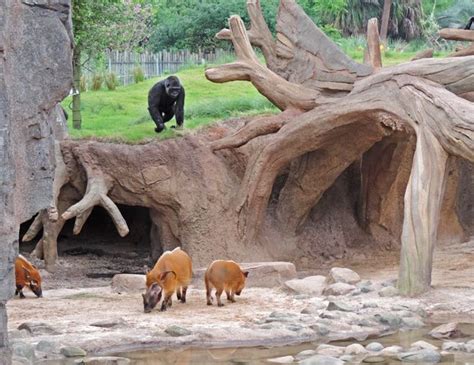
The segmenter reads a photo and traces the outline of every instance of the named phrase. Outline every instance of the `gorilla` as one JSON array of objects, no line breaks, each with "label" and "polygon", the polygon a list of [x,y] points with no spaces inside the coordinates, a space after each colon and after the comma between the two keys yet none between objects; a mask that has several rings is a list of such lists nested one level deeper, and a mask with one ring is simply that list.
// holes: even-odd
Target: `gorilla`
[{"label": "gorilla", "polygon": [[472,25],[474,22],[474,17],[471,17],[469,21],[464,29],[466,30],[470,30]]},{"label": "gorilla", "polygon": [[150,89],[148,96],[148,109],[150,114],[156,125],[155,132],[159,133],[165,128],[164,124],[175,116],[177,125],[178,128],[182,127],[184,120],[184,109],[185,91],[177,76],[170,76],[165,79],[158,82]]}]

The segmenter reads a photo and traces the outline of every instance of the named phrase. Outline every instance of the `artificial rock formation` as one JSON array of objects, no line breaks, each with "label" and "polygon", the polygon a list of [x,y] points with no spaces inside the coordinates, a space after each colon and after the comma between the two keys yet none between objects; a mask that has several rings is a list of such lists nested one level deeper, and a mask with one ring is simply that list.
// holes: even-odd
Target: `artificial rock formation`
[{"label": "artificial rock formation", "polygon": [[18,235],[20,223],[29,219],[39,210],[48,207],[52,200],[52,186],[54,170],[54,133],[61,134],[63,113],[56,105],[67,95],[71,85],[72,65],[72,45],[70,15],[70,0],[48,1],[47,5],[42,2],[32,1],[0,0],[0,7],[0,238],[0,364],[10,364],[10,355],[8,349],[5,303],[14,294],[14,261],[18,251]]},{"label": "artificial rock formation", "polygon": [[[473,104],[460,96],[474,91],[474,57],[424,59],[382,69],[376,22],[370,22],[367,64],[358,64],[348,57],[316,27],[294,0],[281,0],[275,40],[261,16],[259,0],[248,0],[251,27],[248,32],[238,15],[230,17],[229,28],[218,33],[218,37],[232,41],[237,58],[235,62],[206,70],[206,77],[213,82],[248,80],[281,110],[281,114],[219,124],[178,139],[133,146],[91,141],[65,141],[60,144],[64,166],[60,185],[64,184],[58,199],[59,219],[53,222],[43,210],[24,238],[31,239],[44,227],[43,235],[35,250],[36,255],[45,258],[47,268],[54,271],[58,235],[66,219],[75,218],[74,232],[79,233],[94,206],[100,205],[108,211],[120,234],[127,234],[128,227],[116,204],[149,207],[153,226],[151,235],[165,250],[180,245],[191,254],[197,266],[206,266],[211,259],[228,257],[237,260],[291,260],[308,267],[319,258],[342,254],[350,248],[368,243],[402,240],[402,259],[399,288],[404,294],[413,295],[426,290],[430,285],[431,261],[440,214],[457,218],[452,187],[445,198],[446,165],[451,156],[474,161]],[[261,48],[266,59],[266,66],[260,63],[252,48],[251,43]],[[360,191],[355,191],[353,181],[360,181]]]}]

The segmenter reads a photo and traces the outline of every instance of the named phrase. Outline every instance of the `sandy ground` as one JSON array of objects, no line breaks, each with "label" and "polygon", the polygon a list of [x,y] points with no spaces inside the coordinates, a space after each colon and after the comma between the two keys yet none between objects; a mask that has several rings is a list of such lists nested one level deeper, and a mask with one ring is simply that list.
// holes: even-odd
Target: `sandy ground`
[{"label": "sandy ground", "polygon": [[[66,257],[61,260],[61,268],[53,275],[45,275],[45,285],[44,298],[34,298],[31,292],[25,292],[27,299],[15,299],[8,302],[9,328],[13,335],[17,334],[17,327],[25,322],[36,324],[44,322],[53,333],[44,332],[22,340],[35,343],[41,340],[48,340],[56,343],[80,346],[92,353],[111,353],[149,346],[153,347],[210,346],[278,345],[314,340],[314,331],[308,328],[311,318],[300,314],[302,309],[320,299],[294,295],[281,289],[246,288],[235,304],[229,304],[221,308],[206,305],[204,290],[190,289],[186,305],[174,301],[172,308],[166,312],[155,311],[145,315],[140,293],[118,294],[111,292],[109,277],[90,278],[91,269],[98,270],[91,276],[102,276],[123,271],[140,272],[147,259],[133,255],[115,258],[87,255]],[[380,298],[376,291],[361,296],[347,297],[346,301],[359,306],[369,301],[377,303],[379,309],[389,311],[394,304],[404,305],[414,311],[423,307],[430,316],[424,321],[444,322],[454,319],[461,322],[474,323],[474,239],[469,242],[441,247],[436,252],[432,291],[416,299],[392,298]],[[359,273],[362,278],[377,283],[397,278],[398,258],[396,254],[391,253],[377,257],[335,261],[330,266],[348,267]],[[269,315],[274,311],[294,315],[296,319],[291,323],[280,322],[274,325],[268,325]],[[164,332],[172,324],[191,331],[191,335],[173,338]],[[327,274],[329,268],[320,267],[315,272]],[[342,326],[341,331],[349,332],[355,329]]]}]

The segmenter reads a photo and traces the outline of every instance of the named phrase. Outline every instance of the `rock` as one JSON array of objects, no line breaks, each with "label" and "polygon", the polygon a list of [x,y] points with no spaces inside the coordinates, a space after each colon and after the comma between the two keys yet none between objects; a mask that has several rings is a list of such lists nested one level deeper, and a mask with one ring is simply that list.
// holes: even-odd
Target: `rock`
[{"label": "rock", "polygon": [[14,356],[21,357],[25,358],[32,362],[34,362],[35,358],[35,353],[34,348],[31,344],[27,343],[19,342],[15,342],[12,346],[12,352]]},{"label": "rock", "polygon": [[60,333],[46,323],[40,323],[26,322],[21,324],[18,328],[18,330],[25,330],[29,332],[31,334],[35,336],[44,335],[56,335],[60,334]]},{"label": "rock", "polygon": [[305,350],[300,352],[295,356],[295,360],[298,361],[302,360],[311,356],[316,355],[316,351],[314,350]]},{"label": "rock", "polygon": [[11,365],[31,365],[32,363],[29,359],[22,357],[17,356],[13,356]]},{"label": "rock", "polygon": [[383,287],[378,293],[380,297],[393,297],[399,295],[399,293],[398,289],[392,286],[385,286],[387,287]]},{"label": "rock", "polygon": [[356,289],[357,288],[353,285],[348,284],[339,282],[339,283],[332,284],[325,289],[323,291],[323,295],[329,296],[330,295],[334,295],[336,296],[343,295],[347,294]]},{"label": "rock", "polygon": [[397,357],[397,355],[403,351],[403,347],[395,345],[394,346],[390,346],[385,348],[381,351],[380,355],[387,357]]},{"label": "rock", "polygon": [[339,359],[343,361],[344,363],[348,363],[352,364],[352,363],[356,362],[354,356],[348,355],[342,355]]},{"label": "rock", "polygon": [[337,346],[324,344],[320,344],[316,349],[316,353],[320,355],[324,355],[334,357],[338,357],[343,355],[345,351],[345,347],[341,346]]},{"label": "rock", "polygon": [[73,364],[95,365],[126,365],[130,364],[131,360],[123,357],[107,356],[103,356],[105,357],[90,357],[82,359],[75,360]]},{"label": "rock", "polygon": [[410,349],[414,351],[421,349],[426,349],[437,350],[438,348],[437,346],[433,345],[432,344],[425,341],[419,340],[421,341],[417,341],[411,344]]},{"label": "rock", "polygon": [[371,291],[373,291],[373,286],[372,288],[373,283],[369,280],[363,280],[356,284],[357,288],[359,288],[363,293],[367,293]]},{"label": "rock", "polygon": [[367,343],[366,348],[365,346],[366,350],[373,352],[378,352],[383,350],[384,348],[384,346],[380,343],[376,342],[372,342],[368,344]]},{"label": "rock", "polygon": [[344,353],[348,355],[358,355],[367,353],[367,350],[361,344],[355,343],[346,347]]},{"label": "rock", "polygon": [[398,359],[403,362],[415,362],[438,363],[441,359],[441,355],[437,351],[429,349],[424,349],[422,350],[402,353],[398,355]]},{"label": "rock", "polygon": [[310,326],[310,330],[311,329],[317,333],[318,335],[323,337],[328,335],[330,331],[329,330],[327,326],[323,324],[314,324]]},{"label": "rock", "polygon": [[117,319],[112,319],[101,321],[95,322],[90,324],[90,326],[105,328],[111,328],[120,326],[125,325],[125,322],[122,317]]},{"label": "rock", "polygon": [[385,363],[385,358],[381,356],[369,356],[363,359],[363,363]]},{"label": "rock", "polygon": [[303,330],[304,327],[302,325],[296,324],[288,324],[286,327],[286,329],[296,332]]},{"label": "rock", "polygon": [[378,308],[378,304],[374,302],[365,302],[364,304],[363,302],[363,307],[361,307],[365,309],[368,308]]},{"label": "rock", "polygon": [[78,347],[70,346],[65,346],[60,349],[60,352],[63,356],[68,357],[85,357],[87,354],[88,353],[84,350]]},{"label": "rock", "polygon": [[164,332],[173,337],[187,336],[192,334],[192,332],[188,330],[178,326],[174,325],[167,327]]},{"label": "rock", "polygon": [[472,340],[470,341],[469,341],[464,345],[465,349],[466,352],[470,353],[474,353],[474,341]]},{"label": "rock", "polygon": [[146,287],[146,275],[130,274],[115,274],[112,279],[111,287],[113,291],[120,294],[123,293],[133,293],[145,291]]},{"label": "rock", "polygon": [[330,301],[328,305],[326,310],[331,311],[335,311],[352,312],[356,311],[356,308],[344,302],[340,301]]},{"label": "rock", "polygon": [[300,362],[301,365],[344,365],[344,362],[334,357],[322,355],[314,355]]},{"label": "rock", "polygon": [[424,322],[420,320],[421,319],[415,317],[411,318],[410,317],[408,318],[402,318],[401,326],[407,328],[413,329],[420,328],[424,326]]},{"label": "rock", "polygon": [[291,364],[295,361],[294,360],[293,356],[283,356],[285,357],[280,357],[276,358],[268,359],[266,361],[271,363],[286,364]]},{"label": "rock", "polygon": [[384,281],[380,284],[384,287],[389,286],[396,287],[397,285],[397,279],[389,279]]},{"label": "rock", "polygon": [[42,340],[38,342],[36,346],[36,350],[41,352],[48,353],[59,353],[59,345],[53,342],[44,340]]},{"label": "rock", "polygon": [[319,302],[312,302],[307,305],[301,312],[302,314],[306,314],[319,315],[319,313],[327,307],[327,305],[326,303],[322,301],[317,301]]},{"label": "rock", "polygon": [[23,330],[13,330],[8,332],[8,336],[10,341],[12,342],[12,340],[22,339],[31,337],[31,333],[27,330],[25,329],[21,329]]},{"label": "rock", "polygon": [[[250,271],[246,283],[246,287],[257,287],[270,288],[283,286],[285,282],[293,279],[297,279],[297,272],[294,264],[289,262],[256,262],[252,263],[241,263],[239,264],[243,270]],[[192,285],[196,288],[204,288],[204,275],[207,268],[200,268],[193,271],[193,276]]]},{"label": "rock", "polygon": [[316,275],[318,276],[310,276],[303,279],[296,279],[290,280],[285,282],[285,286],[295,292],[301,294],[307,294],[311,295],[320,296],[326,287],[326,278],[323,276]]},{"label": "rock", "polygon": [[462,337],[463,335],[460,329],[458,329],[458,323],[454,322],[450,323],[449,323],[441,325],[435,328],[429,332],[430,336],[438,339],[449,338],[455,338]]},{"label": "rock", "polygon": [[398,328],[401,323],[401,318],[396,315],[389,312],[385,313],[379,314],[376,314],[374,317],[379,323],[387,325],[391,327],[392,328]]},{"label": "rock", "polygon": [[461,342],[447,341],[449,342],[443,342],[442,346],[442,350],[447,351],[466,351],[465,344]]},{"label": "rock", "polygon": [[361,280],[359,275],[355,272],[354,271],[347,268],[341,268],[335,267],[330,270],[329,276],[328,274],[328,283],[336,283],[355,284],[359,283]]}]

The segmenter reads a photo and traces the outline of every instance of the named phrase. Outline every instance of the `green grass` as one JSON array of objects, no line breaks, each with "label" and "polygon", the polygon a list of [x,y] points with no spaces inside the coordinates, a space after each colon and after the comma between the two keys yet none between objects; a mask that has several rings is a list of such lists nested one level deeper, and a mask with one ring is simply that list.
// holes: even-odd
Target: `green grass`
[{"label": "green grass", "polygon": [[[166,139],[182,133],[168,127],[176,124],[174,119],[167,123],[168,128],[158,135],[154,131],[154,124],[149,115],[147,108],[147,98],[148,90],[161,78],[156,78],[110,91],[104,87],[98,91],[88,91],[81,94],[82,130],[72,129],[71,97],[67,98],[63,103],[70,116],[68,123],[70,133],[73,138],[87,138],[92,137],[114,141],[118,141],[130,143],[139,143],[148,141],[153,138]],[[204,77],[204,66],[188,68],[177,73],[186,89],[185,114],[185,132],[217,121],[233,117],[277,112],[276,108],[252,86],[250,82],[238,81],[221,84],[212,83]],[[420,50],[407,43],[395,42],[389,44],[382,54],[384,67],[408,61]],[[362,62],[365,44],[365,39],[354,38],[341,39],[339,44],[348,55],[358,62]],[[446,56],[438,52],[434,56]]]},{"label": "green grass", "polygon": [[[151,138],[169,138],[179,133],[168,127],[176,124],[174,119],[166,124],[168,128],[158,135],[154,131],[155,125],[149,115],[147,108],[147,96],[149,89],[161,78],[153,78],[140,83],[118,88],[113,91],[104,89],[97,91],[88,91],[81,94],[82,130],[72,129],[72,114],[69,107],[72,98],[68,98],[62,103],[70,115],[68,123],[70,133],[73,138],[95,137],[134,143],[147,140]],[[237,116],[276,112],[276,108],[253,87],[249,82],[239,81],[222,84],[213,83],[204,78],[204,67],[194,67],[177,73],[186,90],[185,111],[185,130],[199,127],[215,121]]]}]

